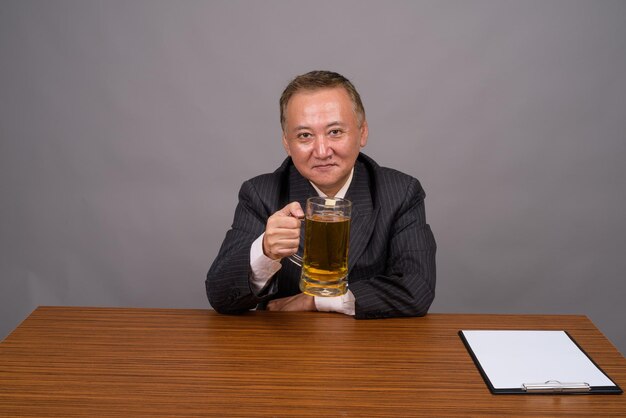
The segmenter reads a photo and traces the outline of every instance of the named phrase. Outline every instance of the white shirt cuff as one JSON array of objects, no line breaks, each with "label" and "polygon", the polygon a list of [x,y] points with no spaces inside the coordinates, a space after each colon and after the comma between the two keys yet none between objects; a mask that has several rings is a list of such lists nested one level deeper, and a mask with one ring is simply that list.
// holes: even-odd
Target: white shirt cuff
[{"label": "white shirt cuff", "polygon": [[355,298],[352,292],[348,289],[347,293],[341,296],[333,297],[314,297],[315,306],[318,311],[327,312],[336,312],[348,315],[355,315]]},{"label": "white shirt cuff", "polygon": [[274,275],[279,271],[282,266],[279,260],[274,260],[266,256],[263,252],[262,242],[263,244],[264,233],[253,242],[250,251],[250,259],[251,273],[249,279],[252,290],[260,293]]}]

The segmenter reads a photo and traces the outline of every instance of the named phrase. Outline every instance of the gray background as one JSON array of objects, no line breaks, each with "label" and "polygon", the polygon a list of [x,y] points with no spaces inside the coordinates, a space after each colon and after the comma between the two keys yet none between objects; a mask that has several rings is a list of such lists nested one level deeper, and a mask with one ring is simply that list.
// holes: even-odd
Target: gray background
[{"label": "gray background", "polygon": [[334,69],[351,78],[363,96],[370,127],[370,141],[365,151],[382,165],[394,167],[420,178],[427,192],[427,215],[439,245],[437,296],[431,312],[585,314],[625,353],[626,189],[626,2],[622,1],[287,1],[1,1],[0,9],[0,338],[5,336],[38,305],[80,305],[192,308],[208,307],[203,280],[231,221],[241,181],[276,168],[285,156],[281,144],[277,98],[291,77],[312,69]]}]

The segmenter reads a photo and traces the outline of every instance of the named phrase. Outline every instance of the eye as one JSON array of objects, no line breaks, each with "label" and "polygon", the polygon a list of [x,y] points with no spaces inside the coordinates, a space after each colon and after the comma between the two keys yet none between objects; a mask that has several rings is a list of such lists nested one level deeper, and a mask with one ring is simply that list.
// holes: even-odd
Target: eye
[{"label": "eye", "polygon": [[303,133],[299,133],[297,136],[298,139],[305,140],[311,139],[312,137],[311,133],[305,132],[301,132]]},{"label": "eye", "polygon": [[329,131],[329,135],[332,136],[338,136],[342,134],[342,131],[339,129],[333,129]]}]

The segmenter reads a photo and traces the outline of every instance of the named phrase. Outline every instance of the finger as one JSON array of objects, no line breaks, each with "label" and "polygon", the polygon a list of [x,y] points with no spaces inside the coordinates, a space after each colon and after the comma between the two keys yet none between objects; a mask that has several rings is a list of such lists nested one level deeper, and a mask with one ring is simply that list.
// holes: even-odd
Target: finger
[{"label": "finger", "polygon": [[299,230],[301,226],[301,221],[294,217],[288,217],[281,215],[276,214],[268,219],[268,227],[271,229],[279,230],[283,231],[292,230],[299,234]]},{"label": "finger", "polygon": [[277,311],[281,311],[288,310],[288,308],[291,302],[294,298],[294,296],[288,296],[290,297],[286,297],[275,299],[273,300],[268,303],[267,308],[268,310]]},{"label": "finger", "polygon": [[299,238],[297,237],[293,239],[286,239],[282,237],[274,236],[270,234],[266,234],[263,241],[263,249],[265,255],[273,259],[277,259],[290,256],[294,254],[298,251],[299,243]]},{"label": "finger", "polygon": [[268,244],[274,248],[279,249],[288,249],[297,248],[299,245],[299,239],[288,238],[284,237],[270,237]]},{"label": "finger", "polygon": [[300,241],[300,229],[288,229],[282,228],[268,227],[265,233],[265,241],[269,244],[273,245],[283,241],[287,242]]},{"label": "finger", "polygon": [[273,243],[271,241],[268,245],[272,253],[282,256],[280,257],[290,256],[298,251],[299,244],[299,240],[285,240]]},{"label": "finger", "polygon": [[269,302],[266,308],[270,311],[280,311],[282,307],[282,302],[285,300],[281,298],[282,299],[276,299]]},{"label": "finger", "polygon": [[288,257],[292,255],[297,253],[298,248],[294,248],[282,248],[274,250],[273,253],[277,255],[280,258]]},{"label": "finger", "polygon": [[288,204],[277,212],[278,215],[279,213],[284,216],[290,216],[295,218],[300,219],[304,218],[304,213],[301,206],[299,202],[295,201]]}]

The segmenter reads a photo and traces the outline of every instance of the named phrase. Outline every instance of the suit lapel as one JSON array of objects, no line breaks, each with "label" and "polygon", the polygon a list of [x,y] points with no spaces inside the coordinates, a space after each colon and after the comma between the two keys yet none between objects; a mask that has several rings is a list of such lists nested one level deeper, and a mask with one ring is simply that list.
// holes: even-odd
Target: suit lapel
[{"label": "suit lapel", "polygon": [[292,164],[289,169],[289,198],[287,203],[298,201],[304,210],[305,208],[307,198],[313,196],[317,196],[317,193],[308,180],[301,175]]},{"label": "suit lapel", "polygon": [[370,187],[370,180],[368,172],[364,164],[357,160],[354,174],[352,182],[345,197],[352,202],[352,213],[350,233],[349,262],[349,272],[350,272],[366,247],[369,241],[374,228],[376,219],[379,209],[374,207],[372,199],[372,191]]}]

